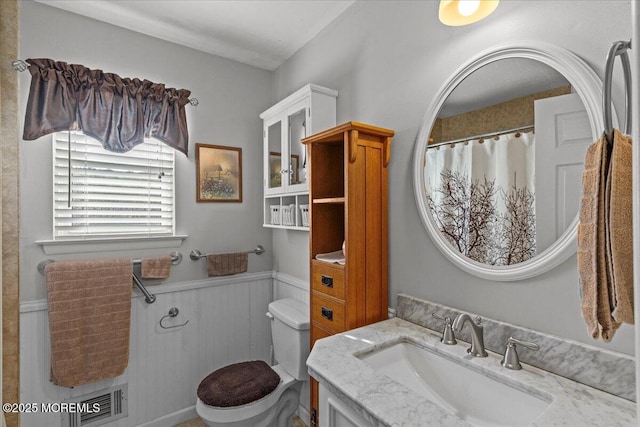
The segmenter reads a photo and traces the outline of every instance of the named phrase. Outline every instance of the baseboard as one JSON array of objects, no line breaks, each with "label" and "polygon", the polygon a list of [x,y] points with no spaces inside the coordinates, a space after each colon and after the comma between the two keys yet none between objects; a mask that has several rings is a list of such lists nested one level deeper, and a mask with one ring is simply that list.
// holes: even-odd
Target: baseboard
[{"label": "baseboard", "polygon": [[198,417],[195,406],[188,407],[156,419],[140,425],[137,427],[172,427],[176,425],[186,421]]},{"label": "baseboard", "polygon": [[298,415],[303,422],[308,426],[311,426],[310,419],[310,414],[308,410],[304,406],[300,405],[299,404],[298,411]]},{"label": "baseboard", "polygon": [[[156,419],[140,425],[137,427],[171,427],[194,418],[198,417],[196,410],[194,405]],[[310,426],[310,414],[304,406],[299,405],[298,410],[298,415],[303,422],[308,426]]]}]

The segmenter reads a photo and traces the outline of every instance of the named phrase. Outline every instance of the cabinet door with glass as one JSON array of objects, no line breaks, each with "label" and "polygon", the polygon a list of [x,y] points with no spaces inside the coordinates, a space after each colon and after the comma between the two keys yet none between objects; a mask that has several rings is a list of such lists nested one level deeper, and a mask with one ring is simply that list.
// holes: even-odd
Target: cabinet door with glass
[{"label": "cabinet door with glass", "polygon": [[308,106],[310,102],[306,99],[286,109],[285,114],[275,116],[265,122],[264,126],[265,146],[265,195],[308,191],[306,165],[307,156],[305,146],[299,141],[307,136]]},{"label": "cabinet door with glass", "polygon": [[264,143],[264,227],[308,231],[308,158],[306,146],[301,143],[302,139],[316,133],[335,126],[336,120],[336,105],[337,91],[312,84],[308,84],[262,113],[260,117],[264,122],[263,133]]}]

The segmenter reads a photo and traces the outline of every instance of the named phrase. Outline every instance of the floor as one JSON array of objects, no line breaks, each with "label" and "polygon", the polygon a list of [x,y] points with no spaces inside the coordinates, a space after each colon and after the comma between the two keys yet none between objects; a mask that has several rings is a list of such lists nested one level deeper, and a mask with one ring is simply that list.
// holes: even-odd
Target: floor
[{"label": "floor", "polygon": [[[186,421],[173,427],[207,427],[200,418],[195,418],[190,420]],[[308,427],[298,416],[294,416],[291,421],[290,427]]]}]

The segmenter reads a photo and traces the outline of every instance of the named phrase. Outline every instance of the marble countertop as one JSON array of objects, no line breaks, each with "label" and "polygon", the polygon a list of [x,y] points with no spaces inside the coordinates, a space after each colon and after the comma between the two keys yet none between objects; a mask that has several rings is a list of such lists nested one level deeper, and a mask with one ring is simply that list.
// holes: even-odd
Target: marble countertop
[{"label": "marble countertop", "polygon": [[636,407],[634,403],[537,368],[523,364],[523,369],[518,371],[506,369],[500,365],[501,355],[490,352],[487,358],[472,357],[467,352],[468,344],[459,340],[457,345],[445,345],[439,342],[439,333],[398,318],[394,318],[317,341],[307,361],[309,373],[325,387],[375,426],[415,426],[424,425],[424,420],[429,420],[429,425],[440,426],[462,426],[467,424],[412,390],[384,375],[375,371],[356,356],[405,340],[421,346],[506,384],[551,402],[548,408],[532,422],[531,426],[636,426]]}]

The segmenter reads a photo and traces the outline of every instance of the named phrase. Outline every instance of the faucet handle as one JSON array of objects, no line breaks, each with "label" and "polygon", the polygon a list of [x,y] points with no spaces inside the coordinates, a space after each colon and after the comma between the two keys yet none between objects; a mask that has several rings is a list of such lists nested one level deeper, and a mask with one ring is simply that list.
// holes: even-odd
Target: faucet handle
[{"label": "faucet handle", "polygon": [[507,345],[511,344],[515,346],[516,344],[519,345],[523,346],[529,349],[536,351],[540,349],[540,347],[537,343],[531,342],[522,341],[512,337],[509,337],[507,341]]},{"label": "faucet handle", "polygon": [[520,345],[529,349],[536,351],[540,349],[540,347],[538,344],[531,342],[527,342],[516,339],[510,336],[507,341],[507,345],[505,351],[504,356],[501,362],[502,366],[509,369],[518,370],[523,369],[520,363],[518,354],[516,349],[516,345]]},{"label": "faucet handle", "polygon": [[444,324],[441,341],[444,344],[449,345],[453,345],[457,344],[452,326],[452,319],[449,317],[444,317],[441,315],[433,312],[432,316],[436,319],[441,320]]},{"label": "faucet handle", "polygon": [[432,313],[432,317],[436,319],[440,320],[444,322],[447,320],[445,319],[450,319],[449,317],[445,317],[437,313]]}]

